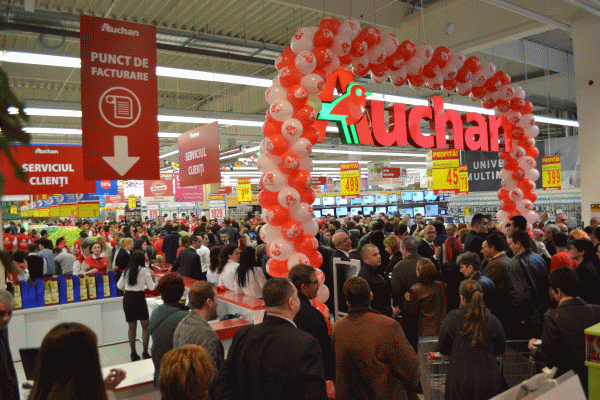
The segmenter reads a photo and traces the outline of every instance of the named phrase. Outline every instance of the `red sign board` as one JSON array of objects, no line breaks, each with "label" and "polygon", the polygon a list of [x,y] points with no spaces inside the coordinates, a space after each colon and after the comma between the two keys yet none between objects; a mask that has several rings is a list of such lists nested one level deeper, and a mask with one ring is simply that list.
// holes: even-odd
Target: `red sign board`
[{"label": "red sign board", "polygon": [[219,138],[218,123],[214,122],[194,129],[186,132],[178,137],[180,186],[185,187],[221,182],[219,151]]},{"label": "red sign board", "polygon": [[383,166],[382,171],[383,178],[395,178],[406,177],[407,173],[405,168],[394,168],[384,167]]},{"label": "red sign board", "polygon": [[160,172],[160,180],[148,181],[144,181],[144,196],[149,197],[161,197],[172,196],[174,195],[173,186],[173,172]]},{"label": "red sign board", "polygon": [[316,186],[322,185],[326,185],[328,184],[328,180],[327,177],[323,176],[312,176],[311,179],[311,185]]},{"label": "red sign board", "polygon": [[233,189],[232,187],[221,187],[218,189],[218,193],[225,194],[232,193]]},{"label": "red sign board", "polygon": [[0,168],[6,180],[3,186],[3,193],[8,195],[25,194],[59,194],[83,192],[88,192],[92,193],[96,191],[95,180],[85,181],[83,175],[82,146],[38,145],[10,145],[10,151],[19,166],[28,173],[25,183],[20,182],[14,174],[12,166],[5,157],[0,156]]},{"label": "red sign board", "polygon": [[156,30],[154,26],[81,15],[80,20],[82,139],[84,159],[84,178],[90,180],[159,179],[159,160],[157,83],[156,72]]},{"label": "red sign board", "polygon": [[173,175],[173,182],[175,201],[180,202],[204,201],[204,187],[201,185],[189,187],[181,187],[180,180],[180,171],[175,171]]}]

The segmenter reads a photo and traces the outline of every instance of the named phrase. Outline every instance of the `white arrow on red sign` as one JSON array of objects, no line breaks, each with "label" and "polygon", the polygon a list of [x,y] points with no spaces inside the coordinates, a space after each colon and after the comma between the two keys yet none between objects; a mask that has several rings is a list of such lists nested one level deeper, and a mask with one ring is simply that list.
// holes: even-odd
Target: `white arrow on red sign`
[{"label": "white arrow on red sign", "polygon": [[128,149],[128,136],[114,136],[114,157],[103,156],[104,161],[112,167],[119,175],[124,176],[133,166],[141,157],[130,157]]}]

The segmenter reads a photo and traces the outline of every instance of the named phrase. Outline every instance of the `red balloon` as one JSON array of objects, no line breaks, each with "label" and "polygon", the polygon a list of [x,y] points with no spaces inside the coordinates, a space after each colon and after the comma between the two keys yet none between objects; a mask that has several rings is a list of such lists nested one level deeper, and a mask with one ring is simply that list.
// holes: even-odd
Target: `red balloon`
[{"label": "red balloon", "polygon": [[287,150],[289,146],[288,140],[281,134],[274,134],[267,138],[265,142],[265,146],[268,152],[273,155],[277,156],[281,154]]},{"label": "red balloon", "polygon": [[512,130],[512,132],[513,138],[518,139],[522,138],[523,137],[525,132],[523,128],[519,126],[514,126]]},{"label": "red balloon", "polygon": [[503,189],[499,189],[498,192],[498,199],[500,200],[504,200],[509,199],[509,195],[507,190]]},{"label": "red balloon", "polygon": [[300,194],[301,202],[309,204],[313,203],[316,197],[315,191],[311,188],[310,189],[306,189],[302,191],[300,191]]},{"label": "red balloon", "polygon": [[294,64],[295,56],[290,46],[287,46],[281,54],[276,58],[275,63],[276,68],[279,70],[286,66],[290,66]]},{"label": "red balloon", "polygon": [[516,203],[510,199],[506,199],[505,201],[504,199],[504,206],[503,210],[507,212],[512,213],[516,212]]},{"label": "red balloon", "polygon": [[378,27],[372,26],[371,27],[365,28],[360,32],[358,36],[362,36],[367,43],[369,47],[370,48],[379,43],[381,39],[381,32]]},{"label": "red balloon", "polygon": [[287,259],[282,261],[273,259],[269,259],[266,264],[266,268],[268,273],[271,277],[287,277],[289,270],[287,263]]},{"label": "red balloon", "polygon": [[504,169],[511,171],[516,171],[519,167],[517,160],[512,159],[512,158],[504,162]]},{"label": "red balloon", "polygon": [[294,188],[300,192],[307,189],[311,187],[311,174],[304,170],[298,170],[298,172],[290,176],[288,181],[290,186]]},{"label": "red balloon", "polygon": [[517,168],[513,173],[512,171],[511,177],[513,180],[517,182],[517,183],[521,181],[524,176],[525,171],[521,168]]},{"label": "red balloon", "polygon": [[354,57],[361,57],[366,54],[367,51],[369,46],[365,38],[363,37],[359,34],[351,43],[351,47],[350,54]]},{"label": "red balloon", "polygon": [[259,192],[258,199],[259,204],[264,208],[269,208],[275,205],[279,205],[278,198],[278,193],[276,192],[271,192],[265,189]]},{"label": "red balloon", "polygon": [[332,62],[333,56],[333,52],[327,47],[315,47],[312,51],[317,61],[317,68],[324,68],[328,66]]},{"label": "red balloon", "polygon": [[404,40],[398,47],[396,51],[396,52],[400,54],[405,61],[406,62],[414,56],[416,52],[416,44],[409,40]]},{"label": "red balloon", "polygon": [[318,140],[319,138],[319,132],[312,125],[310,126],[304,127],[302,137],[305,138],[310,141],[313,146]]},{"label": "red balloon", "polygon": [[272,135],[281,133],[281,130],[282,122],[276,121],[272,119],[268,118],[263,125],[263,133],[266,137],[270,137]]},{"label": "red balloon", "polygon": [[284,239],[294,242],[301,236],[304,235],[304,229],[302,223],[298,221],[292,219],[288,219],[281,227],[281,232]]},{"label": "red balloon", "polygon": [[499,158],[505,161],[511,158],[511,157],[510,153],[504,152],[500,152],[499,154]]},{"label": "red balloon", "polygon": [[496,76],[501,81],[502,85],[509,85],[511,82],[511,78],[506,72],[502,71],[498,71],[493,75]]},{"label": "red balloon", "polygon": [[533,191],[531,190],[524,194],[524,199],[530,200],[531,202],[535,202],[537,199],[537,194]]},{"label": "red balloon", "polygon": [[315,251],[312,255],[308,255],[310,263],[310,267],[311,266],[314,268],[319,268],[322,266],[323,262],[323,258],[321,254],[317,251],[316,253]]},{"label": "red balloon", "polygon": [[484,85],[488,92],[495,92],[500,88],[502,84],[499,78],[494,75],[488,79]]},{"label": "red balloon", "polygon": [[290,87],[287,94],[287,100],[293,105],[294,109],[302,107],[308,99],[309,95],[308,90],[304,86],[300,85],[295,85]]},{"label": "red balloon", "polygon": [[448,48],[444,46],[439,46],[441,47],[436,48],[433,54],[432,61],[436,64],[441,68],[445,67],[449,60],[450,56],[450,51]]},{"label": "red balloon", "polygon": [[402,55],[396,50],[394,53],[386,58],[385,62],[389,70],[397,70],[401,68],[404,64],[405,61]]},{"label": "red balloon", "polygon": [[525,100],[521,98],[517,97],[514,97],[514,98],[510,100],[510,109],[514,111],[518,111],[522,109],[525,105]]},{"label": "red balloon", "polygon": [[289,65],[283,67],[279,72],[278,78],[281,85],[287,88],[299,84],[302,77],[301,73],[293,65]]},{"label": "red balloon", "polygon": [[335,34],[337,34],[339,28],[341,24],[341,23],[337,18],[330,16],[326,17],[325,17],[320,21],[319,26],[320,29],[327,29],[331,31]]},{"label": "red balloon", "polygon": [[274,226],[280,226],[284,224],[290,217],[289,211],[280,205],[276,204],[268,208],[267,213],[267,223],[268,223]]},{"label": "red balloon", "polygon": [[501,99],[496,102],[496,106],[500,112],[508,112],[510,109],[509,102]]},{"label": "red balloon", "polygon": [[304,127],[312,125],[316,120],[317,114],[314,108],[307,105],[305,105],[295,112],[294,117],[300,121]]},{"label": "red balloon", "polygon": [[481,86],[483,87],[473,87],[471,91],[474,97],[479,98],[483,97],[486,93],[487,92],[485,86]]},{"label": "red balloon", "polygon": [[440,73],[440,69],[439,65],[432,60],[431,62],[424,66],[423,73],[423,75],[427,78],[434,78]]},{"label": "red balloon", "polygon": [[374,75],[378,77],[382,77],[388,72],[388,68],[386,62],[379,64],[369,64],[369,68]]},{"label": "red balloon", "polygon": [[411,85],[416,86],[420,86],[424,84],[425,82],[425,78],[422,73],[421,75],[408,75],[408,77],[407,78]]},{"label": "red balloon", "polygon": [[482,106],[487,109],[491,109],[495,107],[495,103],[493,102],[488,102],[484,100],[482,102]]},{"label": "red balloon", "polygon": [[531,146],[526,151],[526,156],[529,156],[533,158],[537,158],[539,154],[539,150],[535,147]]},{"label": "red balloon", "polygon": [[455,90],[457,86],[457,83],[455,79],[453,80],[444,80],[443,83],[443,87],[448,90]]},{"label": "red balloon", "polygon": [[532,111],[532,103],[528,101],[526,101],[524,106],[521,108],[520,113],[523,115],[530,114]]},{"label": "red balloon", "polygon": [[316,48],[321,46],[329,48],[333,45],[334,39],[335,34],[331,30],[327,29],[319,29],[315,34],[313,38],[313,44]]},{"label": "red balloon", "polygon": [[460,69],[459,69],[456,77],[456,81],[461,83],[465,83],[469,81],[470,80],[472,76],[472,71],[471,73],[470,69],[465,66],[464,66]]},{"label": "red balloon", "polygon": [[319,302],[314,299],[313,302],[313,306],[319,310],[322,313],[326,320],[328,320],[330,312],[329,311],[328,307],[324,304]]},{"label": "red balloon", "polygon": [[296,153],[290,151],[286,151],[279,156],[278,163],[280,170],[285,173],[288,174],[294,173],[298,169],[299,165],[299,159]]},{"label": "red balloon", "polygon": [[395,81],[392,79],[391,81],[393,85],[399,87],[405,85],[408,80],[409,79],[405,78],[399,81]]},{"label": "red balloon", "polygon": [[347,66],[352,62],[352,56],[349,54],[347,54],[347,55],[339,57],[340,63],[340,68],[343,69]]},{"label": "red balloon", "polygon": [[369,73],[369,68],[367,68],[363,70],[358,70],[354,68],[352,68],[352,71],[355,76],[362,77]]},{"label": "red balloon", "polygon": [[294,251],[305,254],[310,254],[314,252],[318,249],[318,242],[316,238],[310,235],[304,234],[296,239],[294,243]]},{"label": "red balloon", "polygon": [[473,73],[477,72],[480,69],[481,63],[478,57],[472,56],[465,60],[463,67],[464,67],[468,69]]}]

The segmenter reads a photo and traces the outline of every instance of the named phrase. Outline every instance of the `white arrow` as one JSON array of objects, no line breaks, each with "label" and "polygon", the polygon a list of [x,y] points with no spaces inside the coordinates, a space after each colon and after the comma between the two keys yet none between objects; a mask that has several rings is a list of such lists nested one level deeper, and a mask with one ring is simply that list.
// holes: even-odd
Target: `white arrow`
[{"label": "white arrow", "polygon": [[131,168],[141,157],[129,157],[128,148],[128,136],[114,136],[114,156],[110,157],[106,156],[102,157],[104,161],[112,167],[119,175],[124,176]]}]

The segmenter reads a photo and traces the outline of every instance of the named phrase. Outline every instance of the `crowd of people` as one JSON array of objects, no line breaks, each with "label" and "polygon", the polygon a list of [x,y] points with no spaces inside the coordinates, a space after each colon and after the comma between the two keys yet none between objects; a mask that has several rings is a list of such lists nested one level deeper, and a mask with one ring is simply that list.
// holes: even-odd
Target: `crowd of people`
[{"label": "crowd of people", "polygon": [[[70,249],[40,238],[27,244],[29,252],[12,248],[21,273],[38,276],[30,269],[33,263],[43,276],[115,271],[129,328],[132,362],[140,358],[135,349],[136,325],[140,321],[143,333],[143,358],[152,358],[155,366],[155,383],[167,399],[164,388],[179,386],[187,391],[209,393],[212,399],[247,398],[326,398],[325,380],[333,380],[338,398],[414,398],[420,390],[417,350],[418,340],[439,338],[438,350],[450,359],[445,395],[447,399],[487,399],[508,389],[496,359],[505,352],[506,340],[528,340],[532,356],[563,372],[575,370],[587,392],[584,329],[600,322],[600,297],[596,289],[600,279],[600,221],[593,218],[588,228],[568,230],[564,214],[558,214],[554,223],[545,214],[532,228],[522,216],[514,216],[506,226],[498,226],[490,215],[475,214],[468,224],[445,223],[443,216],[425,223],[423,216],[377,215],[320,218],[317,236],[324,278],[321,282],[314,268],[301,264],[291,268],[288,279],[270,277],[266,267],[269,256],[259,234],[264,224],[257,211],[252,218],[233,221],[226,217],[222,223],[192,216],[181,219],[116,223],[77,223],[82,230],[79,240]],[[207,322],[217,316],[217,286],[264,300],[267,313],[263,322],[236,332],[226,360],[220,340]],[[333,290],[333,258],[360,260],[358,275],[338,283],[342,293],[339,309],[348,313],[328,330],[327,321],[312,304],[322,283]],[[165,302],[150,316],[143,300],[143,290],[156,288]],[[192,387],[177,374],[184,369],[192,370],[194,362],[202,365],[203,384]],[[182,276],[198,280],[189,290],[189,308],[179,302],[184,290]],[[170,269],[157,283],[152,267]],[[333,294],[325,304],[334,310]],[[178,367],[162,365],[167,361],[180,363]],[[147,348],[150,335],[154,338],[151,351]]]}]

